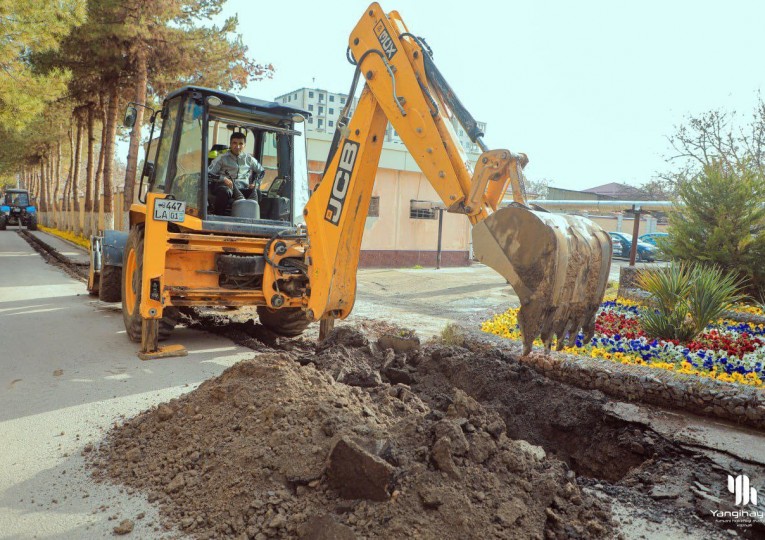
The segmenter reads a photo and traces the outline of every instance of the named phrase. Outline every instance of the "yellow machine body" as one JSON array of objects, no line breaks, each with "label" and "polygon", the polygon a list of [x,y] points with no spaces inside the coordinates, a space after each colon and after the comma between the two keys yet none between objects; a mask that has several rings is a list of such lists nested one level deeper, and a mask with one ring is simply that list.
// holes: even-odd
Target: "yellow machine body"
[{"label": "yellow machine body", "polygon": [[[145,204],[133,204],[130,215],[131,228],[143,241],[142,266],[134,249],[142,244],[136,239],[126,249],[127,306],[126,325],[135,323],[135,302],[140,298],[140,317],[146,324],[142,332],[143,354],[157,352],[158,323],[170,306],[265,306],[261,319],[288,308],[310,322],[348,317],[354,305],[361,242],[387,125],[389,121],[450,213],[462,213],[473,225],[473,246],[476,257],[499,272],[513,287],[521,300],[520,322],[526,354],[539,335],[548,347],[555,335],[559,345],[583,328],[586,334],[592,334],[595,313],[605,290],[610,263],[610,237],[598,226],[583,218],[556,215],[529,206],[525,199],[523,169],[529,161],[526,155],[505,149],[488,150],[481,139],[482,133],[433,64],[428,46],[409,32],[397,12],[384,13],[378,3],[372,3],[349,36],[349,51],[357,66],[350,97],[340,117],[324,175],[302,211],[306,226],[283,236],[208,229],[202,215],[187,213],[181,222],[156,221],[149,209],[168,193],[148,192]],[[218,261],[222,254],[264,257],[263,281],[259,287],[228,288],[220,286]],[[451,123],[455,116],[484,152],[471,169]],[[349,113],[356,85],[362,79],[364,87],[352,117]],[[236,122],[245,127],[262,126],[237,109]],[[510,207],[500,208],[508,189],[514,201]]]}]

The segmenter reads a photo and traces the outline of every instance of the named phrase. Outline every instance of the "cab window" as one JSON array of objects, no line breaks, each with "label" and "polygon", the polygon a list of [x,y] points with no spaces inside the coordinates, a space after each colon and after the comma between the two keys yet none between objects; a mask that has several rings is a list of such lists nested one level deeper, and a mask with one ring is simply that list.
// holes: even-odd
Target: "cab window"
[{"label": "cab window", "polygon": [[176,157],[172,167],[168,172],[168,176],[172,174],[173,178],[170,187],[170,192],[177,199],[187,202],[187,209],[199,210],[201,206],[201,199],[202,191],[201,187],[202,141],[202,124],[201,120],[203,112],[202,105],[190,99],[184,104],[182,122]]},{"label": "cab window", "polygon": [[150,191],[157,193],[165,193],[166,178],[173,137],[177,123],[177,112],[182,97],[177,97],[168,102],[163,113],[163,123],[157,151],[157,155],[155,163],[155,170],[153,182],[151,186]]}]

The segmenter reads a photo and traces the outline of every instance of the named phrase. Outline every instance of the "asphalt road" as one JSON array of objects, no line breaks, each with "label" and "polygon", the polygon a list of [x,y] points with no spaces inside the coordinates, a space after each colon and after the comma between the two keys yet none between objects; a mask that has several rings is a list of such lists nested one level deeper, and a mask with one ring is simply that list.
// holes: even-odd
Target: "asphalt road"
[{"label": "asphalt road", "polygon": [[[187,357],[142,362],[136,356],[137,346],[126,338],[119,305],[104,304],[86,294],[84,285],[43,260],[20,235],[10,229],[0,233],[0,539],[33,538],[81,539],[110,537],[115,526],[124,518],[136,521],[132,538],[158,538],[156,511],[143,497],[128,495],[114,486],[94,483],[80,453],[88,443],[97,444],[112,424],[188,391],[241,359],[253,357],[254,353],[217,336],[180,328],[172,341],[182,343],[190,350]],[[135,520],[140,511],[146,513],[143,519]]]}]

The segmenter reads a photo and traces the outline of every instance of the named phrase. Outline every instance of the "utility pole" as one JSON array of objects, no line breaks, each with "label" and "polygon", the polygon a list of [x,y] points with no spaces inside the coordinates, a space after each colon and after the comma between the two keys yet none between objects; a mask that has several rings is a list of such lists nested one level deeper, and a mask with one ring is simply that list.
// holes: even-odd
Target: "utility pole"
[{"label": "utility pole", "polygon": [[629,266],[635,266],[635,263],[637,251],[637,245],[639,233],[639,228],[641,212],[641,207],[638,205],[633,205],[634,217],[632,240],[629,259]]}]

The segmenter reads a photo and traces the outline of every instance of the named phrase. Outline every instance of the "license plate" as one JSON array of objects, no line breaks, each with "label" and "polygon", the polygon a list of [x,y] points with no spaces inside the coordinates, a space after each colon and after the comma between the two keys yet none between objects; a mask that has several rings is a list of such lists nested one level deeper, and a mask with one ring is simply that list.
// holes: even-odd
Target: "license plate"
[{"label": "license plate", "polygon": [[158,221],[179,222],[183,222],[185,218],[185,214],[186,202],[169,199],[155,199],[154,204],[154,219]]}]

